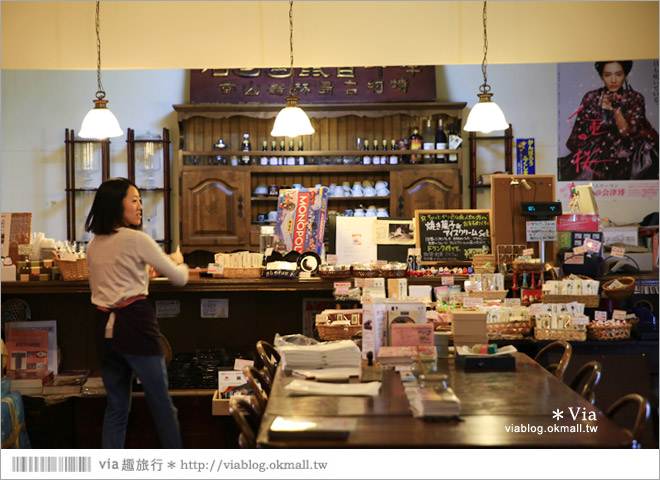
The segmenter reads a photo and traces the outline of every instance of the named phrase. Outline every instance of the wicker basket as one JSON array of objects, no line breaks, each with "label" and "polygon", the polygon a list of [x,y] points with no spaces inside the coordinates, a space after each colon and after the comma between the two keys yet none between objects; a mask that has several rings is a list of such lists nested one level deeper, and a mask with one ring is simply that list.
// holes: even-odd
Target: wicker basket
[{"label": "wicker basket", "polygon": [[599,306],[600,302],[600,296],[596,295],[542,295],[542,303],[569,303],[574,302],[583,303],[586,307],[595,308]]},{"label": "wicker basket", "polygon": [[513,261],[513,269],[517,271],[540,271],[544,269],[544,264],[541,262],[531,262]]},{"label": "wicker basket", "polygon": [[336,325],[318,324],[316,325],[319,335],[319,339],[326,341],[353,339],[358,333],[361,333],[362,327],[361,325]]},{"label": "wicker basket", "polygon": [[327,270],[319,269],[317,274],[320,278],[327,279],[345,279],[351,277],[351,268],[336,270]]},{"label": "wicker basket", "polygon": [[80,281],[88,279],[88,275],[87,258],[82,258],[74,260],[63,260],[54,254],[53,258],[57,265],[60,271],[62,279],[65,281]]},{"label": "wicker basket", "polygon": [[402,278],[406,277],[407,271],[406,269],[399,269],[395,270],[391,269],[381,269],[380,272],[382,277],[387,278]]},{"label": "wicker basket", "polygon": [[222,273],[214,273],[213,276],[215,278],[258,278],[262,276],[263,267],[244,268],[227,268],[225,267]]},{"label": "wicker basket", "polygon": [[592,325],[588,325],[588,337],[590,340],[611,341],[626,340],[630,338],[631,332],[631,323],[620,325],[600,326]]},{"label": "wicker basket", "polygon": [[[613,279],[603,284],[602,288],[607,297],[614,300],[619,300],[627,298],[633,295],[635,288],[635,278],[627,276],[619,277],[620,278]],[[618,288],[610,288],[610,286],[616,281],[617,281],[625,286]]]},{"label": "wicker basket", "polygon": [[379,269],[356,269],[355,266],[352,270],[352,275],[353,277],[362,278],[375,278],[381,276],[381,274]]},{"label": "wicker basket", "polygon": [[496,266],[496,258],[494,254],[475,254],[472,259],[473,268],[474,272],[478,274],[483,273],[494,273]]},{"label": "wicker basket", "polygon": [[484,300],[504,300],[507,296],[509,290],[492,290],[488,291],[472,291],[468,292],[468,296],[472,298],[481,298]]},{"label": "wicker basket", "polygon": [[536,327],[534,329],[534,336],[536,340],[555,340],[578,341],[585,341],[587,336],[586,330],[566,329],[544,329]]}]

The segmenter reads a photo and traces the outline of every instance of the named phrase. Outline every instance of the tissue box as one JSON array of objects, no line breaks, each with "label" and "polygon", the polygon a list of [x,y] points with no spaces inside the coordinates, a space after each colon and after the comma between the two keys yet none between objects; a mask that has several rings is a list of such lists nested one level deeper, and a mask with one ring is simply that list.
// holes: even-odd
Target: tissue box
[{"label": "tissue box", "polygon": [[1,281],[4,282],[14,282],[17,280],[16,275],[17,270],[16,269],[16,265],[4,266],[4,264],[1,268]]}]

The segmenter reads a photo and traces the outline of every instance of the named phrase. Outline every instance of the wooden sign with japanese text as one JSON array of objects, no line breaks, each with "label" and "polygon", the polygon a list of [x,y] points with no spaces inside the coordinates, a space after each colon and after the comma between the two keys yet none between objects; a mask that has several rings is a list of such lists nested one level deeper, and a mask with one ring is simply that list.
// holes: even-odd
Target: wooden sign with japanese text
[{"label": "wooden sign with japanese text", "polygon": [[[293,94],[300,98],[300,103],[345,103],[427,101],[436,99],[435,66],[398,66],[382,67],[294,68],[293,87]],[[244,69],[207,69],[190,71],[190,103],[284,103],[291,86],[291,73],[289,68],[246,68]]]},{"label": "wooden sign with japanese text", "polygon": [[422,264],[442,263],[449,264],[469,264],[475,254],[481,254],[492,253],[491,236],[490,210],[469,210],[415,210],[417,247],[421,248]]}]

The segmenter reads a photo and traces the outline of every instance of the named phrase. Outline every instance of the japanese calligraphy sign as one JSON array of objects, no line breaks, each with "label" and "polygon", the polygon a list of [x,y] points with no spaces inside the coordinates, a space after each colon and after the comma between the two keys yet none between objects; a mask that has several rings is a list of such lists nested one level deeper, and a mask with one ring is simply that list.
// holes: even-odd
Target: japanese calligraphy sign
[{"label": "japanese calligraphy sign", "polygon": [[[294,95],[300,97],[300,103],[340,103],[420,101],[435,100],[435,66],[401,66],[399,67],[351,67],[323,68],[315,67],[294,69],[293,85]],[[289,68],[256,68],[252,69],[207,69],[190,71],[190,103],[283,103],[288,96],[291,84],[291,73]]]},{"label": "japanese calligraphy sign", "polygon": [[474,254],[484,254],[492,252],[491,235],[490,210],[464,210],[415,210],[416,230],[417,234],[416,239],[417,245],[421,250],[422,264],[439,263],[464,264],[470,263]]},{"label": "japanese calligraphy sign", "polygon": [[516,170],[517,174],[522,175],[535,175],[536,159],[535,152],[536,148],[535,141],[532,137],[527,139],[516,139],[516,157],[517,155]]}]

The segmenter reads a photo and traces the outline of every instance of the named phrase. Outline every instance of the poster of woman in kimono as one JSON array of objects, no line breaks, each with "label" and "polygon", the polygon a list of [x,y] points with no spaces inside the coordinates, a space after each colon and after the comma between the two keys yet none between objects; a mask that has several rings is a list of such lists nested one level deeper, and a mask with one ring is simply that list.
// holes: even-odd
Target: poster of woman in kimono
[{"label": "poster of woman in kimono", "polygon": [[558,181],[570,181],[654,180],[658,178],[658,60],[606,60],[590,63],[558,64]]}]

